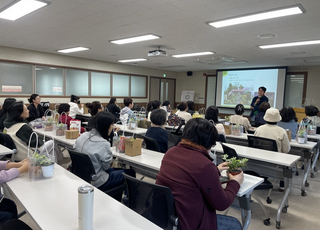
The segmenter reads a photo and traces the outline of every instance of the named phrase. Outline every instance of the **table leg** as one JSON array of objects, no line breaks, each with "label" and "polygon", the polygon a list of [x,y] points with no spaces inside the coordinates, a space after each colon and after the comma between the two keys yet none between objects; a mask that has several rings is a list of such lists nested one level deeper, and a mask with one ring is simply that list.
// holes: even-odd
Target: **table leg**
[{"label": "table leg", "polygon": [[292,184],[292,178],[285,177],[284,179],[286,188],[282,199],[277,212],[276,223],[276,228],[279,229],[280,229],[281,222],[280,218],[281,214],[281,212],[287,212],[288,204],[288,196],[290,192]]},{"label": "table leg", "polygon": [[307,178],[310,170],[311,164],[311,153],[306,151],[304,151],[304,177],[302,183],[301,190],[301,194],[302,196],[306,196],[305,187],[308,187],[309,185],[308,181],[307,183]]},{"label": "table leg", "polygon": [[317,149],[316,154],[314,154],[313,160],[311,168],[311,178],[314,178],[315,177],[314,172],[317,172],[316,164],[319,154],[319,149],[320,141],[318,141]]},{"label": "table leg", "polygon": [[250,201],[252,196],[247,194],[243,196],[238,198],[239,200],[240,207],[241,211],[241,216],[242,220],[243,230],[247,230],[249,226],[251,219],[251,205]]}]

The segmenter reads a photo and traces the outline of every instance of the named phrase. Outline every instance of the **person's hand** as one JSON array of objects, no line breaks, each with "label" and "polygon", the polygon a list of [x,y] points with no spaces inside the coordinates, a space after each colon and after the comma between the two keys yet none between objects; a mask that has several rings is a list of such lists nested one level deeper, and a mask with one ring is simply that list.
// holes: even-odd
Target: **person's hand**
[{"label": "person's hand", "polygon": [[82,103],[80,104],[81,108],[84,108],[84,104]]},{"label": "person's hand", "polygon": [[45,120],[45,116],[42,116],[42,120]]},{"label": "person's hand", "polygon": [[250,109],[253,110],[253,108],[254,107],[250,106]]},{"label": "person's hand", "polygon": [[224,170],[225,170],[229,169],[228,164],[228,162],[224,162],[218,165],[218,170],[219,168],[220,173]]},{"label": "person's hand", "polygon": [[242,184],[244,180],[244,175],[242,171],[241,173],[236,175],[231,175],[233,174],[228,173],[228,176],[230,180],[236,180],[240,185]]},{"label": "person's hand", "polygon": [[146,118],[144,118],[144,121],[148,121],[148,119]]},{"label": "person's hand", "polygon": [[20,173],[21,174],[27,172],[28,172],[28,160],[27,159],[19,163],[22,163],[22,166],[18,168],[18,169]]},{"label": "person's hand", "polygon": [[120,127],[115,127],[114,130],[115,134],[116,133],[120,130]]}]

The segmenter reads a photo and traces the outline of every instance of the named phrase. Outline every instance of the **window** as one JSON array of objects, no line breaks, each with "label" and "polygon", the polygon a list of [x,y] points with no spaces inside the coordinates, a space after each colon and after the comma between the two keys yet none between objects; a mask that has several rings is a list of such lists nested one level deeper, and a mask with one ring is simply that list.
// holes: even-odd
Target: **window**
[{"label": "window", "polygon": [[107,73],[91,72],[91,95],[94,96],[111,96],[110,87],[110,81],[111,79],[110,74]]},{"label": "window", "polygon": [[146,91],[147,91],[146,87],[146,83],[147,79],[146,77],[132,76],[131,77],[131,97],[146,97]]},{"label": "window", "polygon": [[285,102],[284,106],[290,106],[294,108],[298,108],[302,107],[302,104],[310,105],[313,102],[306,100],[307,99],[303,100],[305,98],[306,92],[307,73],[287,73],[286,79],[285,94]]},{"label": "window", "polygon": [[63,95],[63,70],[62,68],[58,68],[42,66],[36,66],[35,70],[36,74],[36,90],[35,92],[41,96],[46,95]]},{"label": "window", "polygon": [[66,95],[69,95],[74,94],[78,96],[87,96],[89,95],[88,88],[89,88],[88,85],[89,82],[88,77],[88,71],[77,70],[71,69],[66,69]]},{"label": "window", "polygon": [[121,96],[128,97],[129,95],[129,76],[125,75],[123,75],[113,74],[113,79],[112,77],[113,82],[113,86],[112,91],[113,96]]},{"label": "window", "polygon": [[32,94],[33,92],[33,79],[32,70],[33,66],[31,65],[18,64],[8,63],[0,63],[0,83],[1,89],[0,94],[4,95],[13,94],[11,95],[28,94]]}]

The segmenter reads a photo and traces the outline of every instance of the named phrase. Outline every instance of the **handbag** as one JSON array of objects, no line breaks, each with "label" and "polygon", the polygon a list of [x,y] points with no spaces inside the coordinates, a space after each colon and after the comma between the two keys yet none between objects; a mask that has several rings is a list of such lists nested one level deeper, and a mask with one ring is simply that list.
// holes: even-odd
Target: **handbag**
[{"label": "handbag", "polygon": [[180,126],[183,122],[184,124],[184,120],[180,117],[175,114],[171,114],[168,118],[168,121],[167,122],[169,126]]},{"label": "handbag", "polygon": [[180,132],[181,128],[184,124],[184,120],[179,126],[176,130],[174,126],[172,130],[168,130],[168,149],[169,149],[175,146],[181,141],[182,137],[182,132]]}]

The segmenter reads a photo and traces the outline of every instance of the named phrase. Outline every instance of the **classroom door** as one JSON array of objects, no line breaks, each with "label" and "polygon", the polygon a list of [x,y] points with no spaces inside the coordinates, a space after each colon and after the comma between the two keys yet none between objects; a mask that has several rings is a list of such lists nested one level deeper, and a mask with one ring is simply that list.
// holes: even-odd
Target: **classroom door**
[{"label": "classroom door", "polygon": [[160,100],[161,102],[165,101],[169,101],[173,106],[175,102],[175,79],[167,79],[152,77],[150,77],[150,92],[149,97],[150,101],[153,100]]},{"label": "classroom door", "polygon": [[302,104],[310,105],[313,104],[315,99],[311,98],[306,99],[306,93],[307,77],[307,73],[287,73],[286,79],[285,94],[285,102],[284,106],[290,106],[294,108],[299,108],[304,106]]}]

